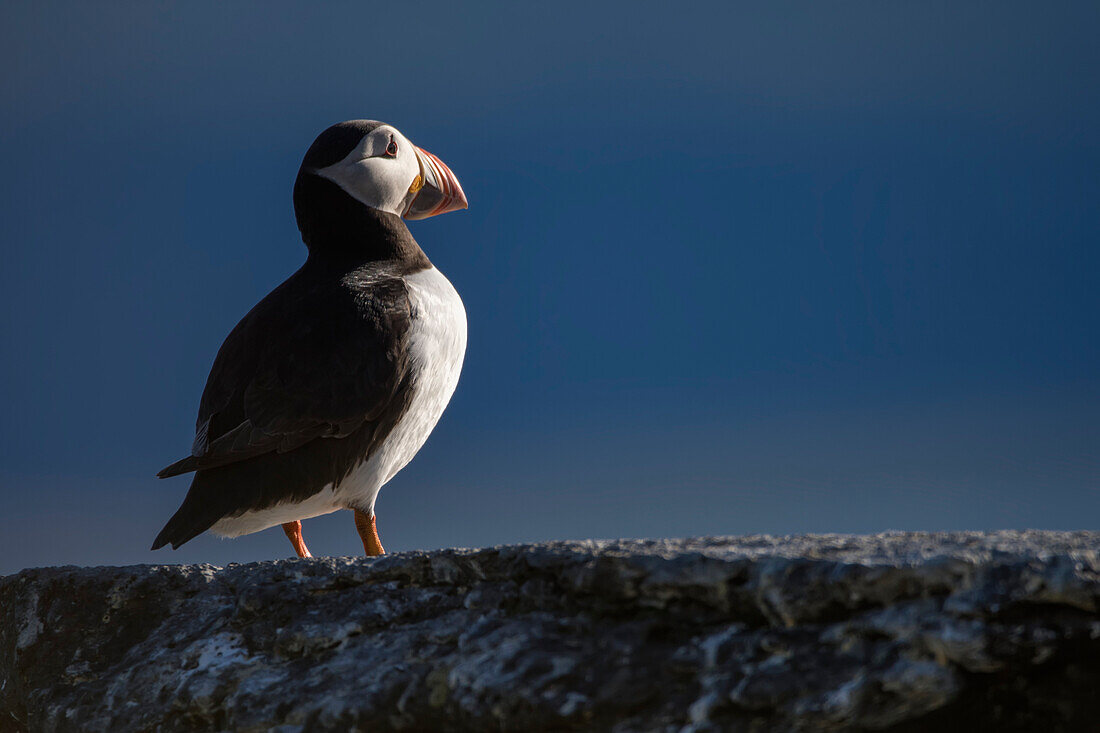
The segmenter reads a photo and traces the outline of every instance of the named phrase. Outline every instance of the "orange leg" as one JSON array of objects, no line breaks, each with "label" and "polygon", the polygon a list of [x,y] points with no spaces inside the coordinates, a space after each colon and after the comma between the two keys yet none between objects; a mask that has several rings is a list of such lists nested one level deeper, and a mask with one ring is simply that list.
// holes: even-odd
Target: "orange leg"
[{"label": "orange leg", "polygon": [[380,541],[376,527],[376,518],[374,514],[368,515],[356,509],[354,513],[355,524],[362,541],[367,556],[376,556],[385,554],[385,551]]},{"label": "orange leg", "polygon": [[311,558],[312,556],[305,543],[302,532],[302,526],[300,520],[281,524],[296,553],[299,558]]}]

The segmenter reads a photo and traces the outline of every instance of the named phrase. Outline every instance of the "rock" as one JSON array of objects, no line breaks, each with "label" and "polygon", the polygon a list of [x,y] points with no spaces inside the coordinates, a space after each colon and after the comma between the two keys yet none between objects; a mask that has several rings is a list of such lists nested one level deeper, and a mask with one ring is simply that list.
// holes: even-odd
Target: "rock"
[{"label": "rock", "polygon": [[1057,731],[1095,730],[1100,720],[1100,532],[1000,532],[984,533],[715,538],[658,541],[574,542],[398,554],[373,559],[325,558],[229,565],[33,569],[0,579],[0,730],[329,730],[898,731],[936,730]]}]

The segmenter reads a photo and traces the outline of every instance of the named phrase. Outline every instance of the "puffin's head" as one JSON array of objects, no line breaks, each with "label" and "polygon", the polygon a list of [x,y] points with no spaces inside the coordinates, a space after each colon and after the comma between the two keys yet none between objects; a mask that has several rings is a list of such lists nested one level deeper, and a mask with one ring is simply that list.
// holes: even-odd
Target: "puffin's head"
[{"label": "puffin's head", "polygon": [[311,212],[310,199],[316,199],[315,185],[318,180],[325,180],[335,184],[360,205],[410,219],[421,219],[468,207],[464,192],[451,170],[437,157],[413,144],[393,126],[370,120],[351,120],[333,125],[318,136],[305,155],[295,184],[294,201],[300,227]]}]

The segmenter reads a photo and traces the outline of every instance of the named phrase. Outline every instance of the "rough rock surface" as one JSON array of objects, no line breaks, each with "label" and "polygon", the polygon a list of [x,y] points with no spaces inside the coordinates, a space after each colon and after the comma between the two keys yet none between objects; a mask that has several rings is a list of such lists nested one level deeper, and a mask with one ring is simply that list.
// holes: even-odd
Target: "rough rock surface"
[{"label": "rough rock surface", "polygon": [[729,731],[934,730],[1100,730],[1100,533],[1000,532],[988,533],[712,538],[666,541],[572,542],[392,555],[375,559],[324,558],[214,567],[205,565],[33,569],[0,579],[0,730],[501,730]]}]

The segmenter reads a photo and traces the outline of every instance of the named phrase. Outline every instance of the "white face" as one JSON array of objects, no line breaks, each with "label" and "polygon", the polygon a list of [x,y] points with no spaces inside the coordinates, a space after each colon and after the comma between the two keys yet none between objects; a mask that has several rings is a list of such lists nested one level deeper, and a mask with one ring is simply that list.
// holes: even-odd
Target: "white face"
[{"label": "white face", "polygon": [[314,172],[334,182],[350,195],[367,206],[401,216],[404,212],[413,194],[410,190],[420,173],[420,166],[413,146],[398,130],[388,125],[381,125],[361,139],[358,145],[341,161]]}]

